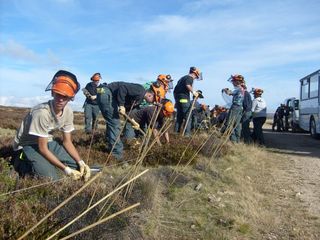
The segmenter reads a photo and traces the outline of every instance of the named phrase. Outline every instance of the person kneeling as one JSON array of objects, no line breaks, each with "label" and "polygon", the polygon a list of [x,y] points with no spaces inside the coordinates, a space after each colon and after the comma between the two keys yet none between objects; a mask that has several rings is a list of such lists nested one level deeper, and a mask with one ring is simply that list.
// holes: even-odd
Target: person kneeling
[{"label": "person kneeling", "polygon": [[[70,100],[72,100],[80,88],[80,86],[75,75],[67,71],[60,70],[55,75],[45,91],[51,90],[53,99],[32,108],[22,122],[15,137],[13,146],[16,156],[13,160],[14,168],[22,177],[28,174],[38,177],[48,177],[55,181],[61,177],[58,170],[62,170],[65,174],[75,180],[81,179],[88,180],[91,174],[90,169],[80,157],[78,152],[72,142],[71,133],[74,129],[73,120],[73,110],[67,105]],[[53,140],[52,130],[59,130],[63,132],[63,146]]]}]

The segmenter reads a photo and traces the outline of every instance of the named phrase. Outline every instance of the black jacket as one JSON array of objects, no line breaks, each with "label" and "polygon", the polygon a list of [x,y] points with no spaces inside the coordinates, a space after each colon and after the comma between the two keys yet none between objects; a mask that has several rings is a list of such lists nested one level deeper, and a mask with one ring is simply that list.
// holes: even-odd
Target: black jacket
[{"label": "black jacket", "polygon": [[186,86],[189,85],[193,86],[193,79],[190,75],[186,75],[180,79],[174,89],[174,97],[177,103],[179,100],[180,99],[186,99],[190,100],[190,93]]},{"label": "black jacket", "polygon": [[252,110],[252,99],[250,93],[247,91],[245,91],[244,94],[243,106],[243,110],[244,112],[248,112]]},{"label": "black jacket", "polygon": [[[97,95],[97,85],[93,82],[89,82],[86,86],[85,88],[92,96]],[[97,101],[96,99],[94,100],[89,99],[91,98],[86,97],[86,101],[85,102],[89,104],[97,105]]]},{"label": "black jacket", "polygon": [[113,97],[117,102],[119,106],[125,106],[126,110],[130,110],[130,109],[133,104],[133,107],[139,106],[142,101],[143,101],[146,91],[142,85],[133,83],[121,82],[113,82],[107,85],[108,89],[109,88],[112,93]]}]

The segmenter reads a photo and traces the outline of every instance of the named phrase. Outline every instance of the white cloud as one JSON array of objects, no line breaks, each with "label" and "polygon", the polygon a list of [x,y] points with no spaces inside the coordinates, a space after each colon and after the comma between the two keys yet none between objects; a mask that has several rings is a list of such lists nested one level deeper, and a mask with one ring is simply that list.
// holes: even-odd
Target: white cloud
[{"label": "white cloud", "polygon": [[48,96],[43,96],[27,97],[23,97],[21,98],[13,96],[1,96],[0,99],[0,105],[7,106],[26,107],[32,107],[40,103],[48,101],[51,98]]},{"label": "white cloud", "polygon": [[6,42],[0,42],[0,55],[1,53],[3,60],[6,56],[8,59],[12,59],[17,63],[22,62],[28,64],[34,64],[43,65],[56,66],[60,64],[61,64],[61,62],[59,58],[49,49],[48,49],[46,53],[40,54],[18,42],[12,39],[11,39]]},{"label": "white cloud", "polygon": [[0,53],[1,53],[3,57],[5,55],[14,58],[14,59],[27,61],[36,62],[38,63],[40,60],[40,56],[30,49],[29,49],[13,40],[10,40],[5,43],[2,43],[0,47]]},{"label": "white cloud", "polygon": [[163,16],[158,16],[154,21],[144,26],[144,30],[146,33],[155,34],[163,34],[160,40],[162,37],[166,37],[179,36],[183,34],[186,34],[193,30],[196,24],[196,22],[192,21],[188,18],[176,15],[161,15]]},{"label": "white cloud", "polygon": [[[38,104],[46,102],[51,99],[51,96],[43,96],[25,97],[5,96],[0,96],[0,105],[5,106],[24,107],[31,108],[37,105]],[[78,101],[70,102],[69,103],[73,110],[78,111],[82,111],[82,103]]]}]

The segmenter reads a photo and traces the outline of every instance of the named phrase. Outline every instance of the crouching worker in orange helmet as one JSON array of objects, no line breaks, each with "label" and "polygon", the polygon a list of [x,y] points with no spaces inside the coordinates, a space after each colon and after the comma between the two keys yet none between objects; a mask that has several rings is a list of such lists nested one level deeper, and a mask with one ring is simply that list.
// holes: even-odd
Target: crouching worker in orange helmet
[{"label": "crouching worker in orange helmet", "polygon": [[[159,131],[163,126],[165,122],[165,120],[171,117],[174,111],[174,106],[172,102],[170,100],[166,99],[162,99],[159,106],[154,105],[148,106],[130,114],[131,119],[133,120],[132,125],[133,129],[137,130],[138,129],[142,126],[148,125],[146,126],[151,127],[153,126],[150,126],[153,115],[156,114],[155,111],[158,111],[158,107],[161,107],[159,114],[154,127],[153,130],[153,134],[156,139],[158,144],[161,145],[161,142],[159,136]],[[170,141],[168,132],[166,131],[164,134],[167,143],[171,142]]]},{"label": "crouching worker in orange helmet", "polygon": [[[63,70],[59,70],[54,76],[46,90],[51,92],[53,99],[33,107],[24,119],[20,127],[17,131],[14,141],[15,156],[13,158],[13,162],[15,169],[22,177],[27,174],[38,177],[48,177],[54,180],[60,179],[63,172],[74,180],[78,180],[82,178],[87,181],[91,174],[90,169],[80,157],[78,152],[72,142],[71,133],[74,129],[73,120],[73,110],[67,105],[69,101],[73,99],[80,87],[75,75]],[[59,130],[63,132],[63,146],[53,140],[52,130]]]}]

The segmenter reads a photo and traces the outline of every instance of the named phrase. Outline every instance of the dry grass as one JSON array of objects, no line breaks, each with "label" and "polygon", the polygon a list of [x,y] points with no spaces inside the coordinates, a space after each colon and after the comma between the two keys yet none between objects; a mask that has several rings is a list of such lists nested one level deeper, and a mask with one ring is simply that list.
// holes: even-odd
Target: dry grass
[{"label": "dry grass", "polygon": [[[174,135],[171,136],[172,143],[164,148],[154,147],[148,154],[140,169],[151,168],[147,175],[135,181],[130,195],[120,192],[107,201],[104,206],[100,206],[59,234],[59,238],[67,235],[137,202],[142,204],[131,212],[126,213],[77,236],[78,239],[317,239],[320,222],[301,207],[289,182],[285,181],[286,167],[291,162],[284,157],[254,146],[223,144],[223,140],[215,134],[209,137],[208,133],[201,133],[191,140]],[[0,239],[15,239],[23,233],[84,184],[67,180],[62,181],[21,192],[0,197]],[[101,180],[93,184],[51,217],[30,235],[28,239],[44,239],[59,229],[87,208],[92,197],[94,203],[118,186],[130,169],[116,166],[117,162],[112,159],[106,169]],[[17,181],[16,175],[7,164],[12,150],[10,146],[11,142],[9,137],[2,137],[0,144],[0,194],[33,186],[42,182],[34,179],[21,179]],[[104,129],[99,129],[95,135],[89,158],[92,164],[104,164],[107,156],[104,150]],[[75,130],[74,142],[82,156],[87,156],[92,136],[83,134],[83,131]],[[126,158],[135,162],[137,150],[127,147]],[[222,146],[218,153],[211,157],[218,145]],[[193,159],[203,141],[206,140],[198,155]],[[200,183],[202,187],[196,190]],[[180,155],[185,152],[183,159]],[[190,147],[185,148],[190,142]]]}]

